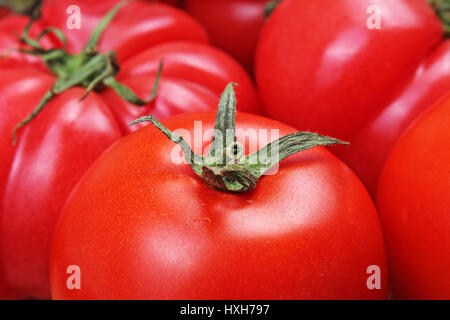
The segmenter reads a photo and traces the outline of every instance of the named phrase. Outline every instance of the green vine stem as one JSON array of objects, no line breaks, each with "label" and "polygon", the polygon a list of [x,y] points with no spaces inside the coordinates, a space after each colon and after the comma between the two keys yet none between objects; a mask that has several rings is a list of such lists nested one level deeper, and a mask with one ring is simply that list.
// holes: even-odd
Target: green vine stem
[{"label": "green vine stem", "polygon": [[441,21],[442,21],[446,37],[450,37],[450,0],[428,0],[428,1],[432,7],[433,7]]},{"label": "green vine stem", "polygon": [[280,161],[298,152],[319,146],[342,144],[349,144],[337,139],[309,132],[298,132],[284,136],[272,142],[256,152],[243,157],[244,151],[242,145],[236,141],[235,128],[236,98],[234,88],[235,84],[230,83],[222,94],[219,104],[211,147],[206,158],[194,153],[187,142],[180,136],[168,129],[152,115],[139,118],[129,125],[149,121],[172,141],[181,146],[187,162],[195,173],[208,185],[217,190],[228,192],[246,192],[255,188],[261,176]]},{"label": "green vine stem", "polygon": [[[61,30],[54,28],[46,28],[34,39],[29,36],[29,31],[32,25],[40,16],[39,10],[35,10],[23,31],[21,37],[21,42],[28,46],[28,49],[18,49],[24,53],[41,57],[48,68],[57,78],[50,89],[48,90],[32,113],[21,122],[15,126],[12,133],[13,143],[15,146],[17,140],[16,135],[18,130],[34,119],[53,98],[72,87],[79,86],[86,88],[85,92],[80,100],[84,99],[91,91],[100,91],[107,87],[112,88],[120,97],[129,102],[138,106],[142,106],[147,104],[155,98],[160,78],[162,73],[163,63],[161,59],[151,94],[150,98],[145,100],[140,98],[130,89],[116,80],[115,77],[119,70],[119,66],[116,53],[113,51],[108,51],[100,54],[97,48],[97,44],[102,34],[117,13],[128,1],[123,1],[116,5],[99,23],[93,31],[87,43],[84,48],[79,54],[73,55],[67,52],[65,48],[66,44],[66,40],[65,36]],[[55,35],[63,43],[63,48],[59,49],[45,49],[40,45],[39,40],[48,33]]]}]

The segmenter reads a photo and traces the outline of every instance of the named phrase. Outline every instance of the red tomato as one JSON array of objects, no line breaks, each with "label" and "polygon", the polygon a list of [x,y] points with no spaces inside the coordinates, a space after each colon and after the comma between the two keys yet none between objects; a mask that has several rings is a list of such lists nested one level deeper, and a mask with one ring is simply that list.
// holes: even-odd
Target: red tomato
[{"label": "red tomato", "polygon": [[167,3],[173,5],[179,5],[179,0],[159,0],[159,1]]},{"label": "red tomato", "polygon": [[48,277],[48,258],[52,231],[63,203],[73,187],[82,174],[99,155],[105,149],[122,135],[114,115],[98,94],[89,95],[83,102],[79,103],[79,98],[84,92],[82,88],[74,88],[62,94],[48,104],[39,116],[21,132],[18,145],[13,147],[11,137],[12,128],[28,115],[51,86],[53,79],[49,76],[29,69],[3,71],[0,80],[0,112],[2,116],[0,123],[0,146],[3,154],[0,159],[1,231],[2,267],[10,292],[11,298],[49,298]]},{"label": "red tomato", "polygon": [[[235,194],[214,190],[201,181],[186,163],[175,163],[170,159],[175,145],[154,127],[148,126],[123,138],[99,158],[80,181],[66,204],[54,234],[50,266],[52,297],[56,299],[343,299],[381,299],[387,296],[387,269],[382,235],[376,211],[368,193],[350,169],[324,148],[318,147],[294,155],[283,161],[277,174],[262,177],[256,189],[245,193]],[[281,136],[295,132],[293,128],[269,119],[241,112],[237,117],[237,139],[248,146],[261,144],[265,137],[256,135],[242,136],[248,130],[279,129]],[[215,115],[212,111],[176,116],[163,122],[171,129],[184,128],[184,137],[195,137],[195,122],[201,121],[203,130],[211,130],[214,126]],[[381,268],[381,290],[369,290],[367,286],[367,267],[376,264]],[[81,290],[69,290],[67,286],[67,268],[73,264],[80,268]],[[197,143],[198,154],[203,150]]]},{"label": "red tomato", "polygon": [[450,40],[446,40],[433,50],[416,69],[413,77],[403,91],[397,96],[372,120],[370,124],[351,139],[351,148],[336,150],[336,154],[350,166],[358,174],[373,196],[375,196],[378,180],[387,157],[400,136],[421,113],[441,98],[445,93],[450,92]]},{"label": "red tomato", "polygon": [[255,49],[256,49],[258,39],[265,20],[264,9],[269,0],[211,0],[207,1],[201,0],[185,0],[182,7],[205,26],[211,38],[212,44],[226,51],[231,54],[246,67],[248,71],[253,71]]},{"label": "red tomato", "polygon": [[232,79],[236,82],[242,81],[238,88],[238,98],[241,104],[241,110],[256,113],[259,105],[258,98],[250,78],[241,66],[227,55],[219,50],[203,44],[177,41],[156,46],[132,57],[123,63],[121,71],[117,78],[132,89],[140,96],[149,96],[149,84],[153,84],[160,59],[164,57],[164,68],[158,91],[159,93],[153,104],[143,108],[139,108],[122,100],[118,101],[115,93],[111,90],[107,90],[103,95],[106,100],[110,101],[115,114],[119,117],[122,129],[125,133],[136,129],[140,126],[134,128],[127,126],[129,122],[145,114],[152,114],[164,118],[184,112],[210,110],[217,106],[223,87]]},{"label": "red tomato", "polygon": [[1,18],[8,15],[10,12],[10,10],[6,8],[0,7],[0,18]]},{"label": "red tomato", "polygon": [[[33,66],[46,73],[47,70],[41,58],[31,55],[25,55],[13,49],[19,47],[20,44],[17,40],[17,34],[21,32],[25,27],[29,19],[27,16],[12,15],[5,18],[0,21],[0,68],[3,70],[7,68],[23,68],[25,64],[28,66]],[[42,30],[42,26],[37,22],[31,26],[30,34],[33,38],[37,37]],[[44,48],[48,49],[57,45],[54,41],[48,37],[44,37],[41,41],[41,44]]]},{"label": "red tomato", "polygon": [[[241,66],[229,56],[207,45],[206,33],[200,25],[183,12],[173,7],[161,4],[132,1],[122,8],[106,30],[99,43],[100,51],[113,50],[117,52],[121,70],[116,78],[127,84],[141,97],[148,98],[154,82],[159,60],[164,57],[164,69],[157,97],[154,101],[142,108],[123,103],[118,95],[110,90],[90,94],[86,100],[78,102],[83,93],[83,88],[71,88],[50,102],[41,113],[19,132],[18,145],[14,148],[12,144],[11,135],[13,128],[33,110],[55,79],[42,63],[16,52],[0,62],[0,112],[2,116],[0,123],[0,144],[2,152],[0,171],[0,228],[1,240],[0,291],[7,291],[12,298],[49,298],[48,269],[48,260],[51,236],[55,222],[66,198],[77,181],[94,160],[114,141],[128,131],[129,118],[150,113],[165,117],[187,111],[205,110],[217,105],[222,88],[230,81],[242,83],[239,94],[245,111],[255,111],[257,106],[256,94],[250,79]],[[82,12],[81,29],[66,30],[69,51],[76,52],[80,50],[94,27],[117,1],[76,1]],[[33,34],[38,34],[43,27],[54,26],[65,30],[67,16],[66,9],[70,1],[45,1],[42,10],[43,19],[34,26]],[[0,22],[0,52],[18,44],[13,30],[19,34],[25,23],[24,17],[8,16]],[[47,37],[44,44],[55,46],[55,39]]]},{"label": "red tomato", "polygon": [[389,256],[392,286],[395,297],[406,299],[450,299],[450,212],[450,95],[431,108],[403,135],[394,148],[387,161],[380,180],[377,199]]},{"label": "red tomato", "polygon": [[[283,0],[266,23],[261,36],[256,59],[256,77],[266,111],[270,116],[302,129],[316,131],[350,141],[350,148],[337,148],[336,152],[360,175],[373,194],[385,158],[403,130],[424,110],[450,90],[450,69],[448,65],[450,50],[448,42],[443,42],[443,27],[430,5],[424,0],[361,0],[305,1]],[[376,25],[376,14],[379,13],[380,30]]]}]

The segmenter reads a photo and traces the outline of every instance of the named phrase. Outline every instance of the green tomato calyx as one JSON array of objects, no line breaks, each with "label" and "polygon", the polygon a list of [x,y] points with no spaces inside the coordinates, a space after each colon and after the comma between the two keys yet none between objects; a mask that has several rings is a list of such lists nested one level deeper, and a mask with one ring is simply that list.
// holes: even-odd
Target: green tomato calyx
[{"label": "green tomato calyx", "polygon": [[[40,18],[40,5],[34,10],[28,23],[21,34],[21,42],[27,45],[27,49],[17,49],[24,53],[41,57],[48,68],[57,78],[50,89],[48,90],[32,113],[16,126],[13,131],[13,144],[16,145],[16,131],[28,123],[38,115],[51,99],[72,87],[79,86],[86,88],[85,92],[79,100],[83,100],[91,91],[100,91],[107,87],[112,88],[120,97],[133,104],[138,106],[142,106],[147,104],[155,98],[163,65],[163,61],[161,60],[156,78],[150,98],[146,100],[141,99],[128,88],[116,80],[115,77],[119,70],[119,64],[117,60],[117,54],[113,51],[108,51],[104,53],[99,53],[97,46],[99,40],[104,31],[118,12],[128,2],[124,1],[117,4],[110,12],[106,14],[93,31],[87,43],[84,48],[80,53],[75,55],[71,54],[66,51],[66,38],[61,30],[54,28],[46,28],[34,39],[29,36],[29,31],[33,23]],[[44,49],[38,41],[46,34],[54,34],[63,44],[63,49]]]},{"label": "green tomato calyx", "polygon": [[187,142],[180,136],[167,128],[152,115],[139,118],[129,125],[149,121],[175,143],[181,146],[187,163],[191,166],[192,170],[208,185],[217,190],[228,192],[246,192],[255,188],[261,176],[280,161],[293,154],[317,146],[344,144],[348,143],[332,138],[309,132],[298,132],[284,136],[268,144],[257,152],[244,156],[244,146],[237,141],[235,131],[236,97],[234,89],[235,84],[230,83],[222,94],[219,104],[211,147],[206,157],[195,154]]}]

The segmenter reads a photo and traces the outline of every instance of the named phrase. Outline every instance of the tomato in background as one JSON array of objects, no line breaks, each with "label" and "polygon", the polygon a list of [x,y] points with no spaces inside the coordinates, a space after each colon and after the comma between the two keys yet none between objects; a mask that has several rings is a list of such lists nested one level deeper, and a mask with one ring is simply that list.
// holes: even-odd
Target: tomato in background
[{"label": "tomato in background", "polygon": [[159,1],[167,3],[173,5],[179,5],[179,0],[159,0]]},{"label": "tomato in background", "polygon": [[395,298],[406,299],[450,299],[450,197],[450,95],[426,111],[409,129],[408,129],[395,146],[387,161],[380,180],[377,197],[377,202],[387,245],[393,293]]},{"label": "tomato in background", "polygon": [[[324,148],[318,147],[301,152],[282,161],[277,174],[263,176],[254,190],[239,194],[227,193],[209,188],[186,163],[175,163],[170,159],[175,145],[161,132],[152,126],[147,126],[121,139],[100,157],[81,179],[65,206],[54,234],[50,266],[52,297],[56,299],[385,299],[387,292],[387,267],[381,229],[376,211],[369,195],[359,180],[347,166]],[[293,128],[273,120],[245,113],[237,113],[237,138],[242,144],[253,145],[261,144],[263,137],[250,135],[245,139],[243,134],[249,130],[279,129],[280,136],[296,132]],[[163,122],[170,129],[184,128],[184,137],[195,137],[194,123],[200,121],[204,131],[214,128],[215,112],[205,112],[175,116]],[[81,290],[67,289],[67,268],[70,264],[80,267]],[[367,267],[377,265],[381,270],[381,289],[369,290],[367,284]]]},{"label": "tomato in background", "polygon": [[254,65],[254,56],[259,36],[265,20],[265,5],[270,1],[266,0],[211,0],[207,1],[201,0],[184,0],[182,3],[183,8],[190,14],[204,25],[211,39],[212,44],[224,50],[232,55],[246,67],[248,71],[253,71]]},{"label": "tomato in background", "polygon": [[351,140],[351,147],[334,151],[343,160],[357,173],[373,196],[375,196],[379,178],[385,162],[390,152],[401,135],[421,114],[450,91],[450,40],[445,40],[434,49],[418,66],[405,89],[397,96],[374,119]]},{"label": "tomato in background", "polygon": [[80,97],[85,91],[81,88],[72,88],[51,101],[33,121],[21,131],[17,146],[13,147],[11,134],[14,126],[26,117],[39,102],[52,83],[54,79],[50,76],[31,69],[3,70],[0,80],[0,109],[2,116],[0,123],[0,145],[2,152],[0,159],[1,231],[1,269],[10,298],[49,298],[48,277],[48,257],[52,232],[60,210],[67,196],[82,174],[99,155],[116,140],[120,138],[122,134],[113,113],[98,94],[89,95],[83,102],[79,102]]},{"label": "tomato in background", "polygon": [[0,18],[1,18],[9,14],[10,12],[10,10],[9,9],[0,7]]},{"label": "tomato in background", "polygon": [[[425,0],[378,0],[335,0],[324,1],[306,0],[302,1],[282,0],[264,26],[257,50],[255,75],[265,110],[268,115],[303,130],[316,131],[351,142],[348,148],[338,148],[335,152],[353,168],[374,196],[379,174],[388,153],[405,128],[422,112],[450,90],[449,45],[443,38],[443,27],[432,7]],[[375,12],[380,14],[380,28],[368,28]]]},{"label": "tomato in background", "polygon": [[[258,104],[256,93],[249,77],[239,63],[223,52],[209,46],[206,34],[202,26],[182,11],[164,4],[131,1],[119,11],[102,36],[98,46],[101,52],[116,50],[121,68],[116,78],[131,87],[139,97],[148,98],[154,83],[160,59],[164,57],[164,68],[157,96],[152,102],[142,107],[126,104],[112,89],[90,93],[85,100],[78,102],[84,92],[83,88],[74,87],[56,97],[29,123],[18,132],[18,145],[13,148],[11,136],[13,128],[33,110],[56,79],[41,62],[14,51],[6,58],[0,60],[0,112],[2,116],[0,123],[0,144],[2,152],[0,171],[0,227],[1,241],[0,292],[11,298],[49,298],[48,259],[52,232],[62,206],[76,182],[97,157],[118,138],[129,132],[128,121],[142,114],[152,113],[162,118],[187,111],[209,110],[217,105],[222,88],[231,80],[241,83],[238,93],[242,110],[256,111]],[[44,1],[41,19],[35,23],[31,33],[36,36],[44,27],[51,26],[62,29],[68,38],[67,49],[74,54],[82,49],[93,29],[101,19],[118,1],[76,1],[82,12],[81,29],[67,29],[66,22],[68,15],[66,11],[71,1]],[[19,45],[15,34],[20,34],[26,22],[26,17],[11,15],[0,20],[0,53]],[[43,46],[57,47],[57,39],[50,36],[43,38]]]}]

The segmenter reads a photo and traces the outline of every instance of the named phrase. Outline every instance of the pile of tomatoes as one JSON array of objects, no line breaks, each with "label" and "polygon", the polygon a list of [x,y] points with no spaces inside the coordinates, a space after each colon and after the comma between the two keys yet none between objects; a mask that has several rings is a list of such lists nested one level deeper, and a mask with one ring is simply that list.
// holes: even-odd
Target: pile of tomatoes
[{"label": "pile of tomatoes", "polygon": [[[450,39],[449,0],[227,0],[133,1],[43,0],[29,16],[0,9],[0,270],[0,299],[450,299]],[[152,125],[129,126],[129,122],[150,114],[184,138],[197,154],[205,154],[214,131],[218,104],[236,103],[236,139],[248,155],[253,144],[260,149],[278,137],[262,133],[276,131],[281,137],[305,130],[347,141],[350,145],[318,146],[293,154],[281,161],[275,173],[262,176],[253,190],[231,193],[209,187],[184,160],[174,162],[174,140]],[[233,81],[236,100],[228,100],[223,91]],[[189,139],[200,135],[202,146],[194,146]],[[74,82],[87,71],[93,75]],[[95,31],[111,15],[99,34]]]}]

